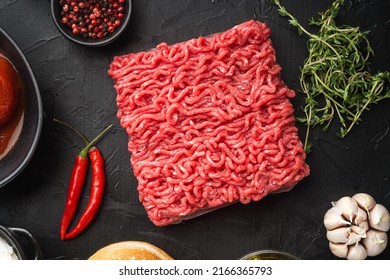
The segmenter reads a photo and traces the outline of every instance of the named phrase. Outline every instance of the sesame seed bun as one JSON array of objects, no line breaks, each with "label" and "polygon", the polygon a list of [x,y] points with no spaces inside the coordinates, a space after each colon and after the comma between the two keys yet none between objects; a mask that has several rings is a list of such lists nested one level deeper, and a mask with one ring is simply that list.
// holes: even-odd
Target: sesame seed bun
[{"label": "sesame seed bun", "polygon": [[146,242],[136,241],[124,241],[122,242],[114,243],[106,246],[100,249],[87,259],[90,260],[172,260],[174,259],[165,252],[159,248],[151,244]]}]

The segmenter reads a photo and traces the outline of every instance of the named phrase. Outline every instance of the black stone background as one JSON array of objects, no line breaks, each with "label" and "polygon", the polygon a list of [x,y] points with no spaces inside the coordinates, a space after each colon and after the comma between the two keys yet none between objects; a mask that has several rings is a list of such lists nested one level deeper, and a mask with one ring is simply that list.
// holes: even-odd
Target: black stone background
[{"label": "black stone background", "polygon": [[[322,219],[325,213],[331,206],[331,202],[343,196],[363,192],[371,194],[377,201],[390,209],[390,124],[389,100],[382,102],[363,115],[363,123],[352,131],[346,139],[338,139],[333,128],[327,133],[315,128],[311,136],[314,147],[307,160],[312,174],[287,193],[268,196],[259,202],[246,205],[236,204],[175,225],[159,228],[151,223],[138,199],[137,186],[129,161],[130,155],[127,151],[127,136],[116,117],[115,91],[107,70],[114,56],[149,49],[161,42],[173,43],[226,30],[249,19],[262,20],[270,26],[278,63],[283,67],[282,76],[289,87],[298,91],[299,68],[307,55],[306,39],[298,34],[267,0],[149,0],[134,0],[130,26],[122,37],[112,45],[99,48],[88,48],[70,42],[59,33],[51,19],[49,0],[0,0],[0,26],[15,40],[28,59],[38,82],[43,102],[44,120],[40,142],[32,160],[20,176],[0,191],[0,224],[4,226],[21,227],[29,230],[37,239],[43,252],[43,259],[70,258],[85,259],[98,249],[110,243],[127,240],[140,240],[150,242],[160,247],[177,259],[236,259],[253,250],[274,248],[290,252],[303,259],[336,259],[329,250]],[[116,128],[98,144],[106,160],[107,186],[103,204],[95,220],[81,236],[69,241],[59,240],[59,227],[67,191],[68,181],[75,157],[83,143],[68,130],[52,122],[53,117],[67,121],[91,138],[112,122]],[[389,0],[352,0],[352,4],[344,8],[339,22],[371,30],[369,38],[375,51],[370,68],[373,72],[389,70],[390,4]],[[303,23],[307,24],[307,19],[326,9],[332,1],[304,0],[300,1],[286,0],[282,4]],[[85,187],[79,208],[83,210],[89,198],[89,190]],[[300,93],[293,101],[298,115],[302,100]],[[390,259],[390,248],[387,248],[377,259]],[[302,139],[305,128],[299,124]]]}]

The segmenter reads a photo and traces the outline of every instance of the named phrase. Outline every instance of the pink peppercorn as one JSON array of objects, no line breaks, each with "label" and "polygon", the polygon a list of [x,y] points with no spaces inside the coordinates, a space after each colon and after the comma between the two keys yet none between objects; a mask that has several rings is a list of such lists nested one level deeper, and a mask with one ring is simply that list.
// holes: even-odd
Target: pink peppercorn
[{"label": "pink peppercorn", "polygon": [[69,10],[69,6],[70,5],[66,4],[63,6],[63,10],[64,12],[68,12]]},{"label": "pink peppercorn", "polygon": [[77,35],[78,34],[80,33],[80,29],[76,27],[77,28],[73,28],[72,33]]},{"label": "pink peppercorn", "polygon": [[61,21],[63,24],[68,26],[73,34],[81,36],[85,38],[102,38],[114,32],[122,23],[124,16],[126,1],[124,0],[98,0],[100,1],[92,0],[59,0],[59,4],[62,8],[61,17]]}]

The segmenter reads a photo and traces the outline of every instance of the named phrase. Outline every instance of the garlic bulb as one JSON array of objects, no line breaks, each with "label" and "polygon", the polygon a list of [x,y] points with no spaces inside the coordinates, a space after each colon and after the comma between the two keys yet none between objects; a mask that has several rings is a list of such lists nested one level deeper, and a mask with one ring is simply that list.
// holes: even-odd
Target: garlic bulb
[{"label": "garlic bulb", "polygon": [[329,242],[329,248],[334,255],[340,258],[353,259],[363,259],[375,256],[381,253],[386,248],[388,241],[386,232],[390,229],[390,215],[386,208],[381,204],[377,204],[373,197],[364,193],[359,193],[351,197],[346,196],[341,198],[337,201],[332,203],[333,207],[328,210],[324,217],[324,224],[327,231],[326,235]]}]

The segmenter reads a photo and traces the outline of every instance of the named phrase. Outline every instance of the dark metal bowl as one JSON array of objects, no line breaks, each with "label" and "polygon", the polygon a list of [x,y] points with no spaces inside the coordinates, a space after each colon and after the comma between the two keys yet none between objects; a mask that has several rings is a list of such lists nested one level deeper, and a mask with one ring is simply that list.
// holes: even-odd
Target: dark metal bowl
[{"label": "dark metal bowl", "polygon": [[97,47],[106,45],[114,41],[121,36],[129,24],[130,20],[130,17],[132,9],[132,5],[131,0],[125,0],[125,10],[124,17],[120,26],[111,34],[102,38],[98,38],[94,39],[90,38],[84,38],[80,36],[73,34],[69,28],[61,22],[61,12],[62,10],[58,0],[51,0],[51,12],[52,18],[56,26],[61,33],[68,39],[72,41],[81,45],[93,47]]},{"label": "dark metal bowl", "polygon": [[5,31],[0,28],[0,53],[10,60],[17,70],[22,81],[23,88],[25,99],[25,105],[23,125],[22,130],[14,146],[4,157],[0,159],[0,188],[8,183],[18,175],[26,166],[32,157],[38,143],[41,131],[43,114],[41,99],[38,86],[33,73],[23,53],[16,44]]}]

